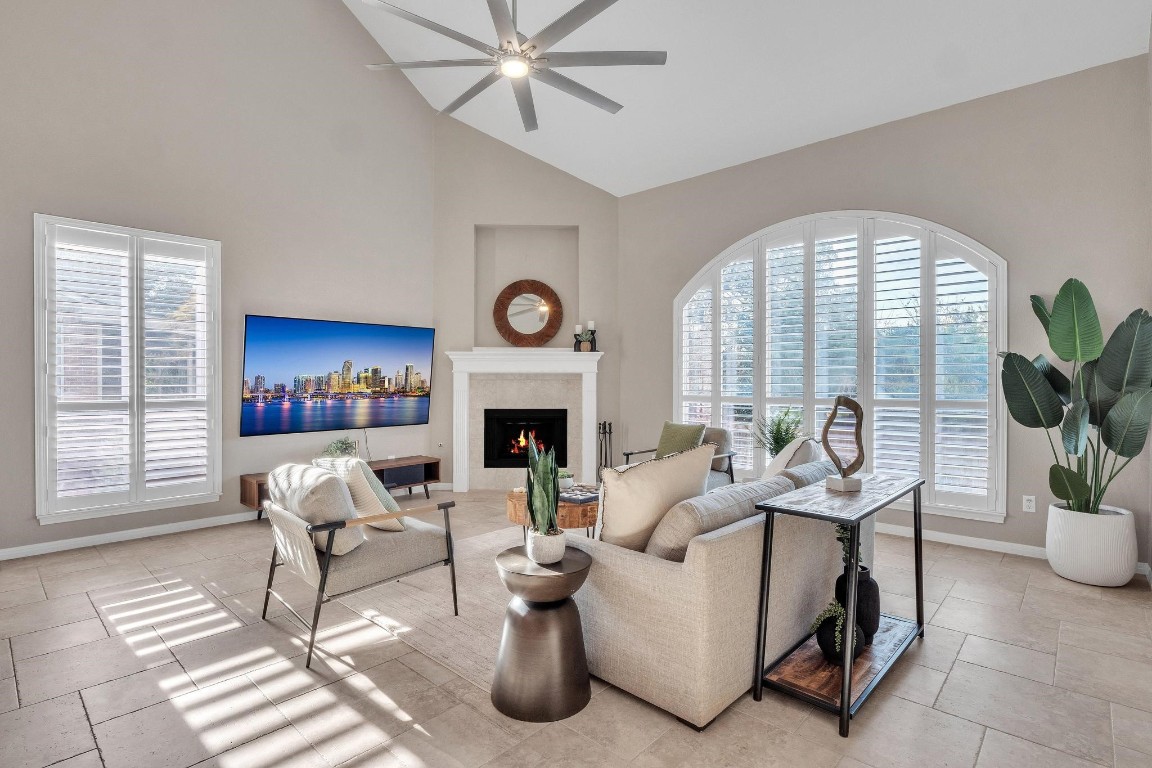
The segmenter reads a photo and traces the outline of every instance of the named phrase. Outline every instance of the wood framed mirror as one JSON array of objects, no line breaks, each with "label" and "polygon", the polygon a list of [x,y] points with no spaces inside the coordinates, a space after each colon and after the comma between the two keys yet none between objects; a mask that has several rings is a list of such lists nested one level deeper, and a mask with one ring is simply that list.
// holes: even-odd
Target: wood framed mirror
[{"label": "wood framed mirror", "polygon": [[502,338],[515,347],[538,347],[544,345],[557,334],[563,322],[563,310],[561,301],[555,291],[545,283],[535,280],[519,280],[508,285],[500,292],[493,306],[493,321]]}]

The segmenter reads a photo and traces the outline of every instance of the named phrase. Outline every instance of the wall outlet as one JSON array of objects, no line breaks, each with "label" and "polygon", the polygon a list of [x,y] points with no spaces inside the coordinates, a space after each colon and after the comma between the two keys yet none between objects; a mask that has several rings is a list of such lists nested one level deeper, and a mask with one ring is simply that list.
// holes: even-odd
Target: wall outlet
[{"label": "wall outlet", "polygon": [[1036,497],[1025,495],[1023,498],[1023,502],[1022,506],[1023,512],[1036,512]]}]

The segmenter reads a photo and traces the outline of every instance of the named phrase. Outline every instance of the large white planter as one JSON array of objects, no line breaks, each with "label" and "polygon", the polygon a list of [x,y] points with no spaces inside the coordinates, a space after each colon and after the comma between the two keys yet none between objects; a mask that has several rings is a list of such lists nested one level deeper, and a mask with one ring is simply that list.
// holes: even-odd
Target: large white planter
[{"label": "large white planter", "polygon": [[545,565],[559,562],[565,556],[565,535],[563,531],[550,535],[540,534],[530,527],[527,533],[526,549],[528,557],[537,564]]},{"label": "large white planter", "polygon": [[1046,537],[1046,556],[1054,571],[1062,577],[1085,584],[1109,587],[1121,586],[1129,582],[1135,573],[1137,561],[1137,543],[1134,517],[1129,510],[1101,505],[1099,515],[1070,511],[1062,504],[1049,506]]}]

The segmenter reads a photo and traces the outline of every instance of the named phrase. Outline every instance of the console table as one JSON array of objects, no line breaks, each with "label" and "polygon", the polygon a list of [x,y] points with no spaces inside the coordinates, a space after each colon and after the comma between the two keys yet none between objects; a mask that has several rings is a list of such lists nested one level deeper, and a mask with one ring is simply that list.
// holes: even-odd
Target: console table
[{"label": "console table", "polygon": [[[759,502],[755,508],[765,513],[764,536],[757,643],[755,659],[754,700],[761,701],[764,684],[839,715],[839,735],[848,736],[850,719],[916,637],[924,637],[921,488],[925,480],[890,476],[861,474],[862,491],[842,493],[826,489],[823,483],[817,483]],[[865,519],[910,493],[913,498],[915,572],[917,617],[916,622],[882,613],[880,627],[871,646],[853,662],[856,618],[857,578],[847,578],[842,667],[835,667],[824,660],[813,635],[808,636],[782,657],[764,668],[767,614],[769,602],[774,515],[778,514],[795,515],[848,526],[850,531],[848,574],[856,575],[859,568],[859,526]],[[859,685],[853,696],[854,683]]]},{"label": "console table", "polygon": [[[430,498],[429,485],[440,481],[440,458],[431,456],[418,455],[370,461],[366,462],[383,484],[390,489],[406,488],[411,496],[413,488],[423,486],[426,498]],[[263,502],[268,499],[267,482],[267,473],[253,473],[240,476],[241,502],[244,506],[258,511],[258,519],[262,518]]]}]

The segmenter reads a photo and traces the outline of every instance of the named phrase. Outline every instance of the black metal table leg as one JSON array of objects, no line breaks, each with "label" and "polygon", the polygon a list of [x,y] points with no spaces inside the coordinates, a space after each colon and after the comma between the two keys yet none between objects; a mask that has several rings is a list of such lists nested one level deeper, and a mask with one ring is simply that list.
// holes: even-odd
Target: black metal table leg
[{"label": "black metal table leg", "polygon": [[919,637],[924,638],[924,604],[923,571],[922,515],[921,500],[921,487],[917,486],[913,491],[914,537],[915,560],[916,599],[917,623],[919,627]]},{"label": "black metal table leg", "polygon": [[763,542],[762,565],[757,642],[754,663],[754,680],[753,691],[754,699],[759,702],[762,698],[764,671],[764,657],[766,641],[766,627],[770,585],[772,544],[773,540],[774,513],[768,511],[765,515]]},{"label": "black metal table leg", "polygon": [[859,575],[859,525],[853,523],[850,527],[849,546],[850,556],[846,571],[845,623],[842,635],[842,678],[839,719],[839,736],[848,737],[851,714],[851,685],[854,656],[857,598]]}]

